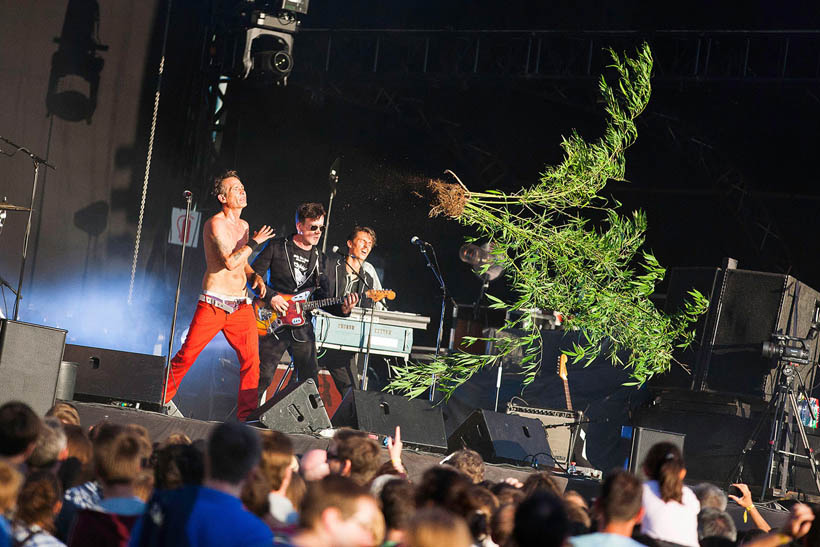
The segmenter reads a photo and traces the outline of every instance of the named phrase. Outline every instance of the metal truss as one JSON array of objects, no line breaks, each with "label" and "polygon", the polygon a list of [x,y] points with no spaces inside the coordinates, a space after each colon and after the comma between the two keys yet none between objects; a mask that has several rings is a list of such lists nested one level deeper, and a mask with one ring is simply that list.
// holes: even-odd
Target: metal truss
[{"label": "metal truss", "polygon": [[537,30],[362,30],[306,29],[300,33],[295,72],[325,72],[350,74],[434,78],[466,78],[586,79],[597,78],[609,62],[608,47],[618,51],[630,51],[643,42],[648,42],[652,48],[656,64],[655,82],[797,83],[820,82],[820,30],[729,31],[559,31]]}]

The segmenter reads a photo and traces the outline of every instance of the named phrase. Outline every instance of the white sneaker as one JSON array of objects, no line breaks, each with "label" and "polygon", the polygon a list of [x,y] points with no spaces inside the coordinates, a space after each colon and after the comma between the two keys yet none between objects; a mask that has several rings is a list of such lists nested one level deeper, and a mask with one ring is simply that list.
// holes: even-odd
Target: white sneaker
[{"label": "white sneaker", "polygon": [[172,399],[165,407],[166,411],[166,415],[174,417],[184,417],[184,416],[175,404]]}]

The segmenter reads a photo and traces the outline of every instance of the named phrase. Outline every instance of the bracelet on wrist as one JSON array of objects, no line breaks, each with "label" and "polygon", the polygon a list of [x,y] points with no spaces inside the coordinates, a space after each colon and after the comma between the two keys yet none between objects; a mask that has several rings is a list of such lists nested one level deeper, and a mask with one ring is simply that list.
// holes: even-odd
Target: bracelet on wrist
[{"label": "bracelet on wrist", "polygon": [[249,239],[246,245],[250,248],[253,253],[255,250],[259,245],[259,243],[252,239]]}]

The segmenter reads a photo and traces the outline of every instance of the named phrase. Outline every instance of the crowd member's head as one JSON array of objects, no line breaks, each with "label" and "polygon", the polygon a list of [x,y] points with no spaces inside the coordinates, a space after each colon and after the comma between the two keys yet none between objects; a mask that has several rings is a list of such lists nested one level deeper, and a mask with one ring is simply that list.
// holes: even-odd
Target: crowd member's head
[{"label": "crowd member's head", "polygon": [[384,519],[374,498],[360,485],[346,477],[331,475],[321,480],[312,482],[302,503],[299,523],[303,530],[302,534],[294,538],[296,545],[325,545],[335,547],[368,547],[381,544],[384,536]]},{"label": "crowd member's head", "polygon": [[270,511],[269,499],[268,495],[270,491],[270,483],[260,469],[256,466],[248,475],[246,479],[243,483],[240,495],[240,499],[247,510],[264,520]]},{"label": "crowd member's head", "polygon": [[82,427],[76,425],[64,424],[63,427],[66,438],[67,457],[72,458],[76,458],[83,466],[90,465],[92,460],[93,452],[92,444]]},{"label": "crowd member's head", "polygon": [[17,401],[11,401],[0,406],[0,457],[6,458],[14,465],[22,464],[34,450],[40,432],[41,420],[27,404]]},{"label": "crowd member's head", "polygon": [[602,485],[601,495],[596,499],[594,508],[601,531],[631,537],[634,526],[640,522],[643,516],[642,497],[642,484],[633,474],[623,470],[614,470],[607,476]]},{"label": "crowd member's head", "polygon": [[51,417],[47,417],[42,422],[34,449],[26,461],[32,469],[51,469],[61,460],[67,456],[67,440],[62,424],[57,418]]},{"label": "crowd member's head", "polygon": [[737,532],[735,524],[731,516],[724,511],[712,507],[708,507],[701,510],[698,516],[698,536],[700,540],[704,540],[708,538],[721,538],[727,540],[733,544],[737,538]]},{"label": "crowd member's head", "polygon": [[10,464],[2,459],[0,459],[0,516],[10,512],[15,507],[18,494],[24,477]]},{"label": "crowd member's head", "polygon": [[692,489],[700,503],[701,509],[710,508],[718,509],[720,511],[725,511],[728,503],[727,495],[718,487],[710,483],[703,483],[696,484]]},{"label": "crowd member's head", "polygon": [[117,434],[112,437],[105,435],[99,435],[94,445],[94,463],[95,473],[104,488],[116,486],[132,486],[141,471],[142,451],[141,442],[139,438],[129,431],[123,429]]},{"label": "crowd member's head", "polygon": [[473,537],[476,543],[482,543],[491,536],[490,523],[491,517],[499,509],[499,504],[498,500],[490,490],[482,486],[477,485],[473,485],[466,490],[464,498],[467,502],[463,504],[465,510],[459,513],[464,518]]},{"label": "crowd member's head", "polygon": [[50,533],[54,532],[54,517],[61,507],[62,492],[57,478],[53,473],[46,471],[35,471],[28,475],[20,490],[17,500],[17,510],[15,514],[15,520],[26,525],[37,525]]},{"label": "crowd member's head", "polygon": [[188,445],[192,444],[192,440],[185,433],[177,432],[179,433],[174,433],[168,436],[162,444],[162,446],[177,445]]},{"label": "crowd member's head", "polygon": [[646,476],[650,479],[658,482],[661,499],[665,502],[673,500],[678,502],[682,500],[683,483],[686,473],[684,462],[681,451],[676,445],[666,442],[662,442],[654,445],[649,451],[643,463],[643,469]]},{"label": "crowd member's head", "polygon": [[417,485],[415,499],[416,507],[421,508],[435,506],[441,507],[457,513],[462,500],[466,494],[467,490],[473,485],[470,479],[452,467],[439,465],[428,468],[423,474]]},{"label": "crowd member's head", "polygon": [[375,440],[370,438],[367,433],[342,427],[336,432],[327,449],[327,457],[330,473],[349,477],[354,480],[357,484],[364,485],[373,479],[380,466],[380,454],[379,447]]},{"label": "crowd member's head", "polygon": [[249,427],[243,424],[233,423],[222,423],[212,431],[207,444],[206,467],[206,474],[208,481],[215,481],[239,487],[260,460],[261,449],[259,435]]},{"label": "crowd member's head", "polygon": [[530,474],[526,479],[522,488],[524,495],[528,497],[537,492],[547,492],[560,498],[563,494],[561,489],[552,474],[547,471],[542,471],[536,473]]},{"label": "crowd member's head", "polygon": [[57,472],[64,491],[94,479],[92,460],[93,448],[82,427],[63,423],[63,428],[66,439],[66,457],[61,463]]},{"label": "crowd member's head", "polygon": [[261,442],[262,450],[259,468],[269,483],[271,490],[283,494],[287,489],[293,473],[292,462],[294,453],[292,441],[286,434],[276,431],[264,431],[261,435]]},{"label": "crowd member's head", "polygon": [[568,534],[569,524],[562,500],[548,491],[537,491],[521,503],[516,511],[513,537],[518,547],[558,547],[562,546]]},{"label": "crowd member's head", "polygon": [[570,526],[570,535],[578,535],[586,533],[591,530],[592,524],[588,505],[583,497],[576,491],[565,491],[563,498]]},{"label": "crowd member's head", "polygon": [[442,546],[455,547],[469,547],[472,543],[472,538],[467,526],[462,518],[444,509],[437,507],[428,507],[417,511],[410,520],[405,537],[405,546],[410,547],[438,547]]},{"label": "crowd member's head", "polygon": [[[271,492],[284,497],[291,480],[293,472],[292,464],[293,456],[293,446],[291,440],[283,433],[276,431],[264,431],[260,433],[261,443],[261,458],[257,468],[245,483],[240,498],[249,510],[261,518],[266,518],[271,511],[269,496]],[[284,515],[274,515],[280,517],[279,520],[284,521]]]},{"label": "crowd member's head", "polygon": [[520,487],[519,488],[506,482],[500,482],[493,485],[490,489],[499,501],[499,505],[507,505],[509,504],[516,505],[522,501],[526,496]]},{"label": "crowd member's head", "polygon": [[405,533],[411,518],[415,511],[413,486],[408,481],[396,478],[388,481],[382,488],[380,494],[380,499],[387,532],[385,540],[399,543],[403,542]]},{"label": "crowd member's head", "polygon": [[291,478],[291,480],[285,493],[285,495],[291,502],[294,508],[300,507],[307,490],[307,483],[298,473],[294,473]]},{"label": "crowd member's head", "polygon": [[188,444],[171,444],[159,450],[156,455],[156,464],[154,470],[155,489],[167,490],[179,488],[185,485],[201,485],[204,477],[204,454],[192,445]]},{"label": "crowd member's head", "polygon": [[464,448],[455,452],[447,459],[445,463],[454,467],[466,475],[475,484],[481,483],[484,479],[484,462],[480,454],[473,450]]},{"label": "crowd member's head", "polygon": [[319,449],[313,449],[304,453],[301,459],[301,463],[300,470],[303,478],[307,481],[319,480],[327,476],[330,472],[327,459],[327,451]]},{"label": "crowd member's head", "polygon": [[136,424],[127,424],[124,429],[138,440],[139,444],[141,459],[142,457],[141,464],[143,468],[147,468],[149,465],[149,461],[153,450],[153,446],[151,440],[149,432],[144,426]]},{"label": "crowd member's head", "polygon": [[517,503],[509,503],[501,506],[493,515],[490,522],[491,536],[492,541],[497,545],[502,547],[508,544],[513,532],[515,515],[517,508]]},{"label": "crowd member's head", "polygon": [[69,425],[80,426],[81,424],[79,413],[76,406],[68,402],[60,401],[55,404],[45,415],[47,417],[55,417],[62,423],[65,425]]}]

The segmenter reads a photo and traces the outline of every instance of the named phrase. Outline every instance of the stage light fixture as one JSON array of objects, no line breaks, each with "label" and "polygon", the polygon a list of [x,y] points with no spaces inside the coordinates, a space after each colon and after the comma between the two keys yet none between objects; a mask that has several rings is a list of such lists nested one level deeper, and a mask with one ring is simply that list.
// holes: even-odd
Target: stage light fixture
[{"label": "stage light fixture", "polygon": [[277,83],[286,84],[288,76],[293,68],[293,54],[294,34],[298,32],[299,22],[290,11],[282,11],[274,15],[261,11],[255,11],[250,14],[249,22],[251,26],[245,32],[245,44],[241,70],[241,77],[246,79],[250,77],[264,82],[272,78]]},{"label": "stage light fixture", "polygon": [[281,7],[282,9],[298,13],[305,14],[308,12],[309,0],[283,0]]}]

